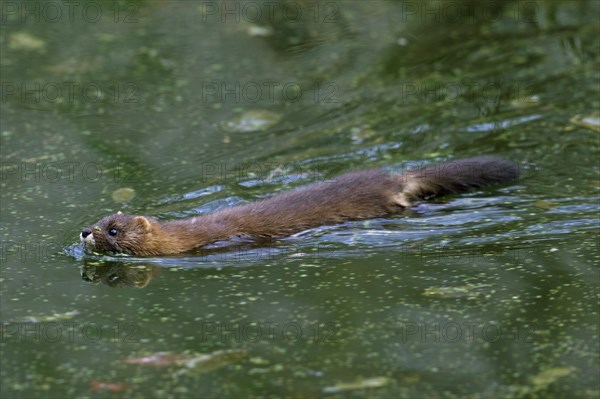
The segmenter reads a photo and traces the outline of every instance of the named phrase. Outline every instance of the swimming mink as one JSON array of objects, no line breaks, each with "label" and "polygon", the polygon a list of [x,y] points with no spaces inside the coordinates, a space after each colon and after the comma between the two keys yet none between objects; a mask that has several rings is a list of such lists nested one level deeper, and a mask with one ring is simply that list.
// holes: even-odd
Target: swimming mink
[{"label": "swimming mink", "polygon": [[330,225],[346,221],[391,215],[432,197],[462,192],[518,178],[518,166],[514,163],[497,157],[476,157],[453,161],[427,168],[413,170],[402,174],[391,174],[378,170],[368,170],[348,173],[331,180],[310,185],[277,195],[267,199],[239,206],[219,210],[211,214],[178,220],[159,221],[151,217],[118,213],[106,217],[81,231],[80,239],[90,251],[105,253],[123,253],[141,256],[151,256],[181,253],[207,244],[240,236],[254,238],[287,236],[303,230],[323,225]]}]

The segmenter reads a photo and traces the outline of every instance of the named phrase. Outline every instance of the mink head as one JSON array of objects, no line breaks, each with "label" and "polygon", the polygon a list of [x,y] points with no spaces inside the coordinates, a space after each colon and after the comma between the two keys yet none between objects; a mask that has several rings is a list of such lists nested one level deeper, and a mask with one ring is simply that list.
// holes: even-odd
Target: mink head
[{"label": "mink head", "polygon": [[143,216],[131,215],[125,215],[120,212],[106,217],[91,226],[83,229],[80,235],[80,239],[86,248],[94,252],[103,253],[123,253],[133,255],[148,255],[152,254],[151,245],[155,240],[157,233],[160,233],[160,228],[155,220]]}]

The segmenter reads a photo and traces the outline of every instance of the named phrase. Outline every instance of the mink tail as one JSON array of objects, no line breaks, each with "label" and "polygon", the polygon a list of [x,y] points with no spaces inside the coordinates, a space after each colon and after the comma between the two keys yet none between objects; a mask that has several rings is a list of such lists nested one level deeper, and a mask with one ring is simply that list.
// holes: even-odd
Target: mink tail
[{"label": "mink tail", "polygon": [[490,185],[517,179],[519,175],[519,168],[517,164],[500,158],[483,156],[458,160],[426,168],[414,170],[398,176],[402,184],[402,190],[397,199],[398,204],[408,208],[421,200],[443,195],[462,192]]}]

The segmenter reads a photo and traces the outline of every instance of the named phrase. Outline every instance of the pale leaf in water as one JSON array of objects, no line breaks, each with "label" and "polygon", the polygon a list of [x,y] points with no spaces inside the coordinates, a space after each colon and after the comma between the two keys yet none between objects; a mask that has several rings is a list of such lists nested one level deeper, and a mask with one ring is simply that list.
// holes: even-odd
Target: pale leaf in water
[{"label": "pale leaf in water", "polygon": [[204,373],[218,369],[233,363],[235,363],[243,359],[247,356],[247,352],[243,350],[222,350],[207,354],[201,355],[197,357],[187,360],[183,365],[191,371],[195,373]]},{"label": "pale leaf in water", "polygon": [[266,37],[270,36],[274,33],[272,28],[268,26],[264,26],[252,25],[248,27],[247,32],[250,36],[259,37]]},{"label": "pale leaf in water", "polygon": [[112,199],[116,202],[120,203],[124,203],[129,201],[133,199],[135,196],[135,190],[131,188],[125,187],[115,190],[112,194]]},{"label": "pale leaf in water", "polygon": [[114,383],[103,381],[95,380],[90,381],[90,390],[94,392],[97,391],[102,391],[102,390],[114,393],[118,393],[123,392],[129,389],[129,385],[124,383]]},{"label": "pale leaf in water", "polygon": [[181,369],[180,373],[192,372],[195,373],[205,373],[228,365],[237,362],[246,357],[247,352],[243,350],[220,350],[207,354],[175,354],[168,352],[160,352],[153,354],[140,357],[126,359],[124,363],[147,366],[160,367],[176,366]]},{"label": "pale leaf in water", "polygon": [[281,115],[276,113],[264,110],[251,110],[233,118],[229,121],[222,124],[222,128],[227,131],[235,133],[241,133],[266,130],[275,125],[280,121]]},{"label": "pale leaf in water", "polygon": [[576,125],[590,129],[600,132],[600,114],[595,114],[586,116],[577,115],[571,118],[570,122]]},{"label": "pale leaf in water", "polygon": [[480,289],[488,286],[483,284],[476,285],[472,284],[468,284],[463,286],[445,287],[432,287],[425,289],[423,295],[428,296],[443,298],[460,298],[464,297],[471,298],[475,298],[481,294]]},{"label": "pale leaf in water", "polygon": [[45,41],[26,32],[16,32],[11,35],[9,45],[10,49],[31,51],[32,50],[44,50],[46,45]]},{"label": "pale leaf in water", "polygon": [[382,387],[390,383],[392,379],[385,377],[375,377],[348,383],[341,383],[323,388],[323,393],[337,393],[347,391]]},{"label": "pale leaf in water", "polygon": [[165,367],[170,366],[174,364],[178,364],[183,361],[190,359],[190,355],[173,354],[166,352],[160,352],[153,354],[149,355],[135,358],[129,358],[124,361],[128,364],[133,364],[149,366],[160,367]]},{"label": "pale leaf in water", "polygon": [[72,318],[80,314],[80,312],[75,310],[76,311],[72,311],[61,313],[56,313],[49,315],[24,316],[16,319],[12,320],[12,322],[23,323],[34,323],[53,322],[71,319]]},{"label": "pale leaf in water", "polygon": [[538,389],[542,389],[555,382],[560,378],[570,375],[575,369],[571,367],[555,367],[543,371],[532,377],[531,376],[531,381],[534,386]]}]

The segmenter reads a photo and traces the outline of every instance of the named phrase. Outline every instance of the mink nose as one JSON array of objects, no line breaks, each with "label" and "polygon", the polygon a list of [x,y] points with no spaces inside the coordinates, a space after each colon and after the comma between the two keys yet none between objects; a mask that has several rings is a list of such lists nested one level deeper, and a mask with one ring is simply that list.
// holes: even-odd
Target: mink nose
[{"label": "mink nose", "polygon": [[84,228],[81,233],[82,238],[84,238],[84,239],[92,233],[92,231],[88,228]]}]

